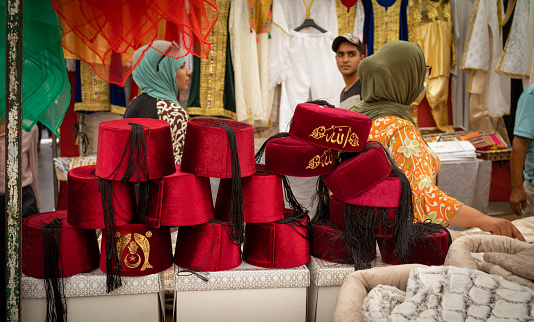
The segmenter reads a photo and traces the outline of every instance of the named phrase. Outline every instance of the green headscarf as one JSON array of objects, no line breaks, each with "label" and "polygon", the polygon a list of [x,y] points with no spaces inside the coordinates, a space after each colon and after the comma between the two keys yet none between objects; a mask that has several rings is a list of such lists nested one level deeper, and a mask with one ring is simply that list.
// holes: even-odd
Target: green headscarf
[{"label": "green headscarf", "polygon": [[387,116],[396,116],[411,122],[415,125],[415,121],[409,116],[409,107],[419,96],[423,88],[426,69],[426,64],[423,52],[418,45],[405,41],[393,41],[383,46],[374,54],[362,60],[358,68],[358,73],[362,83],[362,101],[350,109],[374,119]]},{"label": "green headscarf", "polygon": [[180,105],[177,99],[178,91],[176,80],[176,71],[185,63],[185,57],[176,59],[168,56],[166,56],[161,59],[163,55],[158,51],[150,47],[145,53],[141,61],[135,70],[132,72],[133,78],[137,85],[141,88],[141,92],[149,95],[154,98],[168,100],[173,102],[179,106]]}]

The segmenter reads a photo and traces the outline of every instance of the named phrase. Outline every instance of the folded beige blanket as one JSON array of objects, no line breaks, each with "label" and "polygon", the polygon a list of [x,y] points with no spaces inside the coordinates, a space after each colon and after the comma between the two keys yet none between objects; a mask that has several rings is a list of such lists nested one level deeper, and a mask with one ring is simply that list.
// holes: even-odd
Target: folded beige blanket
[{"label": "folded beige blanket", "polygon": [[363,321],[362,308],[363,301],[371,289],[380,284],[393,286],[405,292],[406,290],[409,275],[411,269],[418,267],[427,267],[424,265],[413,264],[391,266],[375,268],[357,271],[348,275],[340,289],[337,300],[336,307],[334,314],[334,321]]},{"label": "folded beige blanket", "polygon": [[[448,265],[473,269],[481,270],[491,274],[499,275],[508,280],[520,284],[529,288],[534,291],[534,245],[529,244],[509,237],[489,235],[469,235],[458,238],[454,241],[449,249],[444,265]],[[484,261],[478,263],[471,253],[484,253],[483,257]]]}]

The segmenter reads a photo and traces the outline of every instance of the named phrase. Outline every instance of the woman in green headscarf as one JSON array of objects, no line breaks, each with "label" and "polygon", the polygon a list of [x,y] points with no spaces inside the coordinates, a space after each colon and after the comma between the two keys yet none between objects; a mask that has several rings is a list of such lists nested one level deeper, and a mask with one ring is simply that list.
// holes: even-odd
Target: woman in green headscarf
[{"label": "woman in green headscarf", "polygon": [[127,108],[124,118],[153,118],[167,121],[171,127],[171,132],[173,139],[173,148],[176,164],[181,163],[181,159],[186,131],[189,117],[185,109],[181,107],[177,99],[179,91],[187,89],[190,83],[191,73],[185,65],[185,58],[180,58],[176,59],[162,54],[172,52],[174,56],[177,50],[173,49],[174,44],[166,41],[155,41],[147,51],[145,46],[140,48],[133,55],[134,64],[139,59],[144,51],[144,55],[132,75],[134,80],[141,89],[141,94],[133,99]]},{"label": "woman in green headscarf", "polygon": [[422,92],[427,71],[424,54],[419,46],[405,41],[393,41],[383,46],[375,53],[360,62],[358,73],[362,83],[362,101],[350,110],[369,116],[373,120],[369,141],[377,141],[384,145],[408,178],[411,186],[415,218],[419,221],[429,221],[447,226],[452,225],[479,228],[497,235],[503,235],[524,240],[523,236],[511,222],[505,219],[488,216],[475,209],[461,203],[440,190],[434,183],[440,167],[440,160],[432,151],[421,136],[414,121],[409,114],[409,107]]}]

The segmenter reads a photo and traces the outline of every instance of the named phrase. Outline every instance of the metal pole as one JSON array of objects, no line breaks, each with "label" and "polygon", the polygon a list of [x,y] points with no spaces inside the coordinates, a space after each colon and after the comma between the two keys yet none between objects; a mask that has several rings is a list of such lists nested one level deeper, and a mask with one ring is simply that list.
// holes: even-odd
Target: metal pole
[{"label": "metal pole", "polygon": [[21,234],[21,178],[20,174],[21,168],[21,146],[22,80],[22,0],[6,0],[6,40],[6,68],[5,105],[6,129],[5,142],[6,146],[5,181],[6,221],[6,279],[7,283],[6,292],[6,321],[20,321],[20,305],[21,301],[20,284],[21,273],[20,256],[21,250],[20,246]]},{"label": "metal pole", "polygon": [[57,143],[57,137],[53,132],[52,134],[52,165],[54,170],[53,177],[54,197],[54,210],[58,209],[57,208],[58,198],[58,180],[55,171],[54,159],[58,157],[57,148],[58,150]]}]

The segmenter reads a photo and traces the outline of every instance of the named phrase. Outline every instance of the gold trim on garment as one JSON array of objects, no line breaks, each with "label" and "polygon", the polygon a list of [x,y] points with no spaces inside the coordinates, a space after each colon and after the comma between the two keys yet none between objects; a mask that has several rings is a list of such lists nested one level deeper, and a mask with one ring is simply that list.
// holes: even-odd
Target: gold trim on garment
[{"label": "gold trim on garment", "polygon": [[187,113],[195,115],[218,116],[221,115],[236,120],[236,113],[224,109],[224,103],[223,98],[225,81],[228,26],[228,20],[230,0],[217,0],[218,16],[217,22],[209,35],[209,42],[213,44],[207,59],[200,59],[200,86],[199,91],[200,103],[200,107],[187,107]]},{"label": "gold trim on garment", "polygon": [[112,104],[110,112],[113,113],[121,115],[124,115],[126,110],[126,107],[121,106]]},{"label": "gold trim on garment", "polygon": [[[353,33],[354,26],[356,14],[356,9],[357,5],[352,6],[349,10],[349,12],[347,15],[347,8],[342,4],[340,0],[335,0],[336,8],[336,13],[338,25],[338,35],[342,35],[346,33]],[[346,25],[348,20],[348,26]]]},{"label": "gold trim on garment", "polygon": [[[496,71],[502,74],[510,76],[519,77],[524,77],[528,79],[530,78],[530,75],[517,74],[508,72],[501,70],[501,66],[504,58],[506,54],[511,36],[513,32],[513,25],[512,25],[509,32],[506,43],[500,58],[498,66],[496,69]],[[508,15],[508,10],[510,6],[510,2],[509,5],[507,9],[507,13]],[[499,26],[502,27],[506,22]],[[515,0],[513,4],[515,7]]]},{"label": "gold trim on garment", "polygon": [[78,102],[74,104],[74,112],[85,111],[110,111],[111,107],[110,100],[110,85],[95,74],[91,66],[81,60],[80,65],[80,70],[81,92],[82,102]]},{"label": "gold trim on garment", "polygon": [[289,36],[290,36],[289,33],[278,24],[274,21],[272,21],[272,25],[273,24],[278,27],[286,34]]},{"label": "gold trim on garment", "polygon": [[400,11],[401,1],[397,0],[389,7],[387,9],[379,4],[376,0],[372,0],[374,24],[374,52],[376,52],[385,44],[395,40],[399,40],[400,24]]}]

